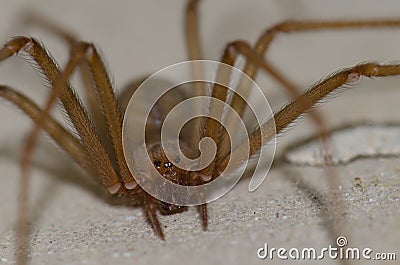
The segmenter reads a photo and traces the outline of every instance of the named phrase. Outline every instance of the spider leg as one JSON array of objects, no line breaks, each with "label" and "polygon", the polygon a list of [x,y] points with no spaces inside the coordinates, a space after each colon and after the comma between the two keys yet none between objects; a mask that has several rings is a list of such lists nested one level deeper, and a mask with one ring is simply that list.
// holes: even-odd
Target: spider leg
[{"label": "spider leg", "polygon": [[[72,89],[65,78],[65,74],[62,75],[55,62],[41,45],[35,39],[24,37],[16,37],[5,44],[0,51],[0,61],[5,59],[20,52],[26,52],[37,64],[51,85],[54,87],[51,97],[47,103],[51,103],[58,97],[54,94],[54,90],[61,90],[59,96],[64,108],[80,137],[81,142],[85,149],[85,153],[87,160],[91,162],[91,166],[96,172],[98,177],[105,187],[107,187],[115,192],[115,188],[120,182],[119,178],[111,163],[109,158],[104,149],[98,137],[95,129],[84,108]],[[73,71],[73,64],[78,64],[84,54],[81,50],[70,61],[70,66],[68,71]],[[85,49],[84,44],[79,49]],[[51,104],[45,106],[50,109]]]},{"label": "spider leg", "polygon": [[[197,6],[200,0],[189,0],[186,5],[185,20],[185,33],[188,56],[189,60],[199,60],[203,58],[199,33],[198,16]],[[195,133],[191,138],[191,144],[194,148],[200,140],[203,129],[201,119],[197,119],[197,120],[193,127],[193,132]],[[197,206],[202,225],[203,230],[207,230],[208,224],[207,204],[202,204]],[[203,75],[204,70],[199,65],[195,64],[192,69],[193,80],[199,80]],[[201,96],[205,91],[204,84],[198,82],[193,83],[194,96]],[[214,121],[210,119],[206,119],[206,128],[210,128],[206,132],[211,130],[210,126],[213,128],[218,130],[219,126],[214,124]],[[191,174],[191,177],[198,185],[204,182],[198,174]],[[212,174],[213,168],[215,163],[212,163],[211,167],[207,167],[207,171],[206,176]],[[203,106],[193,106],[200,110]],[[225,88],[220,88],[219,91],[223,90]],[[222,95],[222,98],[227,97]],[[215,129],[213,133],[216,133]],[[213,138],[214,142],[215,138]],[[218,153],[218,146],[217,151]]]},{"label": "spider leg", "polygon": [[[136,183],[131,175],[124,158],[122,146],[122,119],[110,81],[103,63],[95,47],[92,44],[80,42],[75,48],[77,52],[81,48],[83,51],[76,53],[75,51],[72,58],[77,57],[73,63],[71,60],[71,71],[82,62],[87,62],[90,68],[92,76],[96,86],[97,92],[99,95],[98,100],[100,101],[106,121],[108,132],[112,141],[120,175],[127,188],[131,189],[136,187]],[[107,161],[106,165],[111,163],[100,142],[97,136],[95,141],[98,142]],[[85,144],[84,136],[82,136],[79,127],[77,129],[85,146],[92,146],[90,145]],[[94,161],[97,160],[97,154],[95,153],[89,155]],[[35,58],[40,66],[43,67],[40,61]],[[33,45],[32,51],[38,46]],[[77,126],[71,117],[72,122]],[[45,74],[47,75],[46,70],[44,70]],[[68,114],[70,113],[66,107]],[[100,176],[104,176],[103,174],[99,174]],[[100,167],[100,164],[95,166]],[[113,175],[109,174],[107,177]],[[108,187],[112,185],[107,185]]]},{"label": "spider leg", "polygon": [[[286,78],[265,59],[258,55],[255,51],[251,49],[248,43],[241,41],[236,41],[229,44],[229,46],[234,47],[237,51],[246,57],[248,63],[252,63],[256,66],[259,67],[281,84],[294,100],[295,99],[301,96],[300,90]],[[331,191],[338,194],[338,187],[340,187],[340,180],[336,169],[333,165],[330,145],[329,134],[327,127],[319,112],[315,111],[309,113],[313,121],[318,129],[319,137],[321,141],[323,157],[325,162],[324,167],[328,176],[327,181]],[[331,206],[332,216],[342,216],[346,209],[347,208],[343,200],[341,195],[335,196],[334,204],[336,207]],[[343,234],[341,226],[337,226],[336,222],[332,222],[332,229],[330,230],[333,238],[336,238]]]},{"label": "spider leg", "polygon": [[[52,105],[59,95],[65,108],[76,128],[80,136],[87,155],[92,167],[96,170],[96,174],[104,186],[108,187],[109,193],[117,193],[121,185],[119,176],[113,167],[110,160],[95,133],[87,140],[86,135],[87,129],[93,128],[80,102],[71,100],[68,96],[75,96],[67,83],[67,81],[75,68],[82,62],[87,62],[92,74],[96,89],[99,95],[98,99],[102,106],[107,123],[108,130],[114,145],[116,158],[119,166],[119,172],[126,189],[134,189],[137,185],[128,169],[123,155],[122,144],[122,118],[106,71],[98,52],[92,44],[80,42],[74,49],[73,55],[62,73],[60,73],[52,61],[53,65],[49,65],[49,56],[42,47],[35,40],[27,38],[21,37],[13,40],[6,44],[4,49],[0,50],[0,58],[6,58],[22,50],[30,54],[53,84],[54,88],[46,106],[44,113],[48,113]],[[33,147],[35,135],[42,125],[40,120],[36,125],[35,131],[30,136],[24,157],[29,157],[30,151]],[[70,110],[72,104],[82,107],[83,113],[76,113]],[[83,126],[82,121],[78,119],[74,119],[77,114],[86,117],[89,122]],[[161,226],[153,226],[159,231],[155,231],[162,237]],[[157,217],[152,215],[152,219],[154,224],[158,223]],[[25,159],[22,165],[29,165],[29,160]],[[97,144],[100,149],[96,150]],[[53,73],[57,71],[57,76]]]},{"label": "spider leg", "polygon": [[[300,95],[300,90],[271,65],[267,62],[260,59],[266,51],[267,46],[263,46],[263,37],[256,44],[257,49],[253,52],[248,44],[240,41],[227,44],[222,61],[222,62],[233,66],[236,56],[235,52],[240,52],[248,59],[244,71],[254,80],[257,68],[261,66],[266,73],[270,75],[287,90],[292,97],[295,98]],[[214,160],[200,175],[207,176],[211,175],[213,179],[218,176],[215,165],[219,165],[223,158],[230,153],[230,142],[228,141],[227,132],[222,126],[220,130],[214,119],[206,119],[205,125],[202,129],[202,135],[210,137],[217,143],[217,153]],[[191,0],[187,2],[186,21],[186,37],[189,55],[189,59],[201,59],[201,49],[198,25],[198,0]],[[324,122],[318,112],[312,112],[311,117],[319,129],[323,152],[326,165],[326,169],[330,177],[329,180],[331,186],[338,187],[338,180],[336,172],[332,166],[329,144],[328,132]],[[244,113],[245,101],[235,93],[231,103],[232,107],[237,110],[240,116]],[[204,223],[207,219],[206,205],[201,205],[199,208],[200,215],[203,221],[203,228],[205,227]],[[249,93],[247,87],[250,85],[241,83],[238,87],[244,96]],[[219,97],[214,93],[218,91],[215,85],[212,96],[224,101],[226,100],[226,92]],[[233,121],[229,115],[225,119],[226,126],[230,126]],[[201,69],[193,69],[193,76],[195,77]],[[209,112],[213,111],[212,104]],[[196,88],[200,91],[201,88]],[[242,79],[241,82],[246,80]]]},{"label": "spider leg", "polygon": [[[266,72],[274,77],[279,82],[293,95],[298,95],[299,93],[296,87],[292,84],[277,71],[265,62],[258,62],[261,55],[250,56],[248,50],[243,48],[248,46],[247,43],[233,42],[226,45],[221,62],[233,66],[236,56],[236,51],[240,52],[247,57],[248,62],[244,70],[252,77],[252,72],[254,77],[256,69],[259,65],[263,65]],[[230,153],[230,143],[225,139],[228,139],[226,130],[219,126],[215,120],[208,118],[205,123],[202,129],[202,136],[207,137],[211,137],[217,144],[217,153],[213,162],[206,168],[200,172],[202,176],[214,178],[219,175],[215,170],[215,165],[218,165],[220,160]],[[193,60],[202,58],[201,46],[200,42],[198,20],[198,0],[188,0],[186,8],[186,23],[185,32],[187,47],[188,47],[189,59]],[[226,102],[227,89],[216,85],[213,90],[213,97]],[[238,108],[239,116],[243,113],[245,105],[239,105],[245,101],[243,99],[235,94],[233,98],[232,108],[239,104]],[[216,117],[221,117],[223,110],[215,110],[214,104],[210,104],[210,113],[215,111],[219,112]],[[195,79],[197,74],[202,69],[193,69]],[[318,125],[318,121],[322,121],[317,114],[314,115]],[[233,121],[226,117],[226,123],[229,127],[229,122]],[[242,84],[238,87],[246,88],[247,86]],[[249,91],[242,91],[245,96]],[[217,78],[222,77],[219,73]],[[258,52],[262,53],[265,51],[261,50]],[[251,62],[255,60],[257,64]],[[206,209],[206,205],[202,208]],[[197,92],[199,90],[195,88]]]},{"label": "spider leg", "polygon": [[308,20],[300,21],[285,21],[278,24],[266,30],[259,38],[255,46],[255,50],[261,53],[265,53],[267,49],[276,36],[280,33],[290,33],[308,31],[336,30],[362,29],[381,28],[400,28],[400,19],[381,19],[379,20],[356,20],[342,21],[338,20],[334,21],[306,21]]},{"label": "spider leg", "polygon": [[[215,157],[211,163],[205,168],[199,172],[192,174],[192,176],[197,185],[210,181],[216,173],[216,166],[223,157],[229,151],[225,148],[228,146],[223,139],[226,134],[226,130],[215,120],[210,118],[205,118],[204,126],[199,129],[201,137],[209,137],[217,144],[217,148]],[[189,0],[186,7],[186,15],[185,32],[187,47],[190,60],[195,60],[202,59],[201,45],[199,33],[198,12],[197,8],[199,1],[197,0]],[[217,81],[212,90],[212,98],[225,102],[227,98],[227,88],[221,84],[228,84],[230,73],[225,70],[220,69],[217,74]],[[215,104],[215,100],[210,102],[208,117],[209,115],[221,120],[223,113],[223,107],[219,104]],[[222,55],[221,62],[229,65],[233,65],[236,58],[235,50],[227,48]],[[200,217],[202,221],[203,230],[207,230],[208,222],[207,204],[203,204],[198,206]],[[204,89],[201,83],[196,82],[194,88],[195,92],[195,96],[203,94]],[[192,69],[194,80],[199,79],[196,77],[202,76],[203,69],[200,69]]]},{"label": "spider leg", "polygon": [[[267,74],[274,78],[290,95],[294,100],[301,95],[300,89],[287,78],[278,70],[266,59],[262,57],[253,50],[248,43],[244,41],[238,40],[228,44],[226,49],[235,49],[239,53],[245,56],[249,64],[253,64],[255,68],[261,68]],[[319,136],[321,140],[323,153],[325,162],[327,167],[328,175],[333,177],[329,179],[335,182],[330,186],[338,186],[337,180],[335,171],[332,166],[333,164],[330,148],[329,134],[328,129],[324,121],[319,112],[309,112],[310,116],[312,120],[316,125],[319,131]]]},{"label": "spider leg", "polygon": [[104,113],[105,121],[106,119],[107,130],[112,142],[120,175],[127,189],[132,189],[138,186],[137,185],[128,168],[123,151],[122,140],[122,117],[110,80],[103,62],[99,54],[96,49],[92,44],[88,44],[90,48],[90,53],[88,53],[85,59],[89,66],[95,85],[96,90],[99,96],[98,100]]},{"label": "spider leg", "polygon": [[[228,150],[227,146],[223,140],[226,132],[218,121],[218,120],[222,120],[224,109],[224,104],[217,104],[226,101],[228,89],[224,84],[229,84],[230,72],[226,67],[220,67],[217,73],[216,82],[213,87],[211,97],[217,100],[211,100],[209,106],[209,111],[205,119],[205,123],[201,129],[201,133],[202,137],[210,137],[217,145],[216,155],[213,160],[208,166],[201,170],[199,176],[206,182],[212,179],[215,174],[215,166]],[[221,62],[232,66],[237,56],[235,50],[227,48],[222,57]]]},{"label": "spider leg", "polygon": [[[199,60],[203,59],[202,49],[200,39],[198,18],[199,16],[197,7],[200,0],[189,0],[186,5],[185,18],[185,36],[186,44],[188,55],[188,60]],[[191,134],[190,141],[191,146],[197,147],[200,139],[201,135],[202,118],[194,119],[193,129]],[[202,80],[204,76],[204,70],[201,64],[192,64],[192,80]],[[202,96],[206,91],[206,85],[202,82],[192,82],[193,89],[192,90],[193,96]],[[200,103],[193,106],[196,112],[200,113],[203,107]]]},{"label": "spider leg", "polygon": [[[330,30],[343,30],[365,28],[389,28],[391,27],[400,28],[400,20],[396,19],[390,20],[385,20],[380,20],[349,21],[286,21],[278,24],[266,30],[258,39],[254,47],[255,52],[261,56],[262,56],[266,53],[269,46],[276,36],[280,33],[289,33],[307,31]],[[232,100],[232,106],[240,113],[244,111],[245,107],[245,103],[239,96],[234,96]],[[256,66],[250,62],[245,65],[244,72],[253,79],[255,78],[257,70]]]},{"label": "spider leg", "polygon": [[[186,42],[189,60],[198,60],[203,58],[199,33],[199,21],[198,6],[199,0],[189,0],[186,5],[185,20],[185,32]],[[201,137],[209,137],[217,143],[219,142],[220,130],[221,126],[214,119],[206,118],[203,127],[199,128],[201,132]],[[212,90],[212,97],[225,102],[227,94],[227,89],[221,85],[215,84]],[[222,117],[222,109],[218,108],[211,100],[209,108],[209,116],[215,113],[215,117]],[[204,177],[210,180],[214,169],[215,159],[210,165],[201,172]],[[222,61],[232,65],[234,60],[230,50],[226,49],[223,56]],[[201,82],[195,82],[194,93],[195,96],[201,95],[203,90]],[[230,77],[223,73],[219,72],[216,78],[222,78],[221,83],[227,83],[225,80]],[[201,76],[202,69],[193,69],[193,79],[196,80],[199,75]],[[219,153],[220,148],[217,148],[217,158]]]},{"label": "spider leg", "polygon": [[207,204],[202,204],[197,206],[199,211],[200,217],[202,224],[203,231],[207,231],[208,227],[208,215]]},{"label": "spider leg", "polygon": [[[56,142],[64,150],[82,167],[90,171],[90,167],[84,155],[84,150],[78,139],[65,129],[59,123],[49,116],[45,114],[42,124],[43,127],[47,132]],[[28,243],[29,228],[26,224],[27,216],[27,206],[28,196],[29,178],[22,176],[20,184],[20,188],[18,214],[16,230],[17,232],[16,238],[17,264],[25,264],[27,259]],[[11,102],[24,112],[37,124],[44,113],[37,105],[27,98],[13,89],[6,86],[0,86],[0,97],[1,97]]]},{"label": "spider leg", "polygon": [[[90,167],[84,155],[84,149],[78,139],[55,120],[47,114],[42,124],[43,128],[55,141],[60,147],[64,150],[83,168],[90,169]],[[15,90],[9,87],[0,85],[0,97],[1,97],[11,102],[24,112],[26,114],[36,123],[38,122],[40,116],[43,112],[36,104],[26,97]]]},{"label": "spider leg", "polygon": [[[385,65],[373,63],[364,63],[356,66],[341,70],[313,86],[298,98],[292,101],[281,110],[275,113],[274,116],[264,123],[252,133],[249,138],[250,142],[250,150],[249,154],[252,155],[259,151],[263,144],[267,143],[271,138],[280,133],[292,123],[301,115],[306,112],[317,103],[330,93],[346,84],[352,83],[358,80],[361,76],[372,77],[383,77],[400,75],[400,64],[395,64]],[[229,159],[229,155],[227,155],[218,167],[218,172],[225,167]],[[240,144],[233,152],[239,152],[243,148]],[[246,140],[242,145],[247,144]]]},{"label": "spider leg", "polygon": [[[197,205],[197,208],[201,222],[203,231],[207,231],[208,227],[208,217],[207,202],[203,204]],[[192,171],[193,172],[188,172],[189,176],[189,186],[198,186],[202,185],[206,183],[198,172]],[[198,195],[197,193],[196,196],[199,196],[199,199],[204,201],[205,200],[205,196],[204,192],[200,191]]]},{"label": "spider leg", "polygon": [[[234,49],[238,52],[242,53],[247,58],[247,62],[244,71],[250,78],[254,79],[257,72],[258,67],[262,67],[265,72],[272,77],[285,88],[290,95],[294,98],[300,95],[300,90],[274,67],[270,62],[260,60],[259,58],[262,58],[268,47],[268,43],[265,42],[264,34],[262,34],[257,42],[255,46],[254,51],[250,51],[249,45],[242,41],[231,42],[225,47],[224,54],[230,49]],[[186,19],[186,35],[189,54],[189,59],[197,59],[201,58],[201,47],[199,39],[198,18],[198,0],[189,0],[187,4]],[[319,129],[319,134],[322,141],[323,150],[325,160],[328,167],[329,175],[334,175],[333,170],[330,166],[332,162],[329,145],[328,132],[327,128],[322,118],[318,112],[310,113],[312,119]],[[235,93],[232,99],[231,106],[239,113],[240,117],[243,113],[245,106],[245,102],[239,95]],[[216,141],[220,146],[218,153],[221,156],[225,156],[229,151],[229,142],[221,140],[229,138],[226,137],[226,130],[221,133],[220,141]],[[238,86],[242,95],[246,96],[249,92],[248,85],[243,83]],[[233,123],[232,116],[227,116],[225,120],[226,127]],[[217,159],[221,159],[219,156]]]},{"label": "spider leg", "polygon": [[198,10],[197,6],[200,0],[189,0],[186,5],[185,20],[185,32],[186,42],[189,60],[198,60],[203,58],[201,45],[199,33],[199,27],[198,23],[199,19]]},{"label": "spider leg", "polygon": [[[400,28],[400,19],[380,19],[382,20],[338,21],[286,21],[278,24],[266,30],[258,39],[254,47],[254,52],[263,58],[271,43],[278,34],[279,33],[287,33],[307,31],[330,30],[344,30],[366,28]],[[319,129],[319,135],[321,140],[324,159],[328,173],[328,175],[333,176],[336,174],[332,166],[333,164],[327,126],[318,112],[312,112],[310,116]],[[293,84],[268,62],[264,68],[264,70],[283,86],[292,96],[297,97],[299,91]],[[239,97],[238,94],[234,94],[232,99],[231,106],[240,113],[243,113],[245,106],[244,100]],[[245,64],[244,71],[250,78],[255,79],[257,72],[257,65],[255,65],[250,61]],[[331,186],[337,186],[337,178],[332,177],[328,180],[336,183],[330,183]],[[247,91],[244,90],[242,95],[246,95]],[[230,122],[228,116],[227,124]]]},{"label": "spider leg", "polygon": [[[83,81],[84,89],[85,94],[88,108],[91,118],[97,130],[100,139],[107,152],[109,155],[113,153],[113,149],[112,145],[111,140],[108,135],[104,115],[98,103],[96,92],[93,88],[93,84],[90,71],[88,67],[87,63],[83,62],[79,64],[78,69]],[[65,41],[69,47],[70,57],[73,53],[74,47],[79,44],[79,38],[74,34],[53,22],[39,15],[34,13],[29,12],[24,15],[24,24],[31,26],[37,26],[51,33]],[[115,164],[115,160],[111,162]]]},{"label": "spider leg", "polygon": [[[84,44],[77,47],[77,53],[70,60],[62,75],[57,66],[41,45],[36,40],[24,37],[17,37],[6,43],[0,51],[0,62],[21,51],[28,53],[38,65],[53,86],[52,92],[42,113],[38,118],[34,128],[30,134],[25,144],[21,162],[22,170],[20,185],[20,190],[17,227],[17,250],[24,249],[25,241],[28,231],[25,225],[29,183],[28,170],[30,163],[30,155],[33,149],[36,137],[45,120],[52,105],[59,95],[64,107],[72,121],[80,136],[84,149],[84,154],[88,157],[86,161],[91,161],[91,167],[97,171],[100,181],[112,192],[116,192],[116,185],[120,185],[118,176],[111,164],[109,159],[97,137],[95,130],[86,114],[85,110],[76,97],[72,89],[67,83],[68,77],[79,62],[85,53],[80,53],[85,50]],[[18,259],[25,260],[26,256],[24,251],[21,255],[17,255]]]},{"label": "spider leg", "polygon": [[[85,145],[84,154],[90,157],[86,162],[92,162],[95,154],[94,152],[91,153],[89,149],[99,147],[99,152],[104,151],[97,158],[103,158],[106,164],[91,163],[91,168],[98,169],[100,179],[105,186],[114,189],[115,185],[120,185],[118,177],[111,165],[109,160],[96,135],[94,130],[82,106],[67,83],[68,78],[75,66],[80,60],[79,52],[84,46],[79,46],[80,50],[70,60],[62,75],[57,66],[42,46],[33,39],[22,37],[17,37],[6,43],[0,51],[0,62],[21,51],[27,52],[41,68],[43,72],[54,87],[44,109],[37,117],[34,128],[26,140],[22,154],[21,163],[21,173],[20,186],[18,200],[19,205],[17,215],[16,255],[18,264],[25,264],[27,260],[28,242],[29,229],[26,223],[27,217],[27,204],[29,196],[28,192],[29,182],[28,174],[32,151],[36,142],[36,139],[41,127],[46,127],[49,123],[47,117],[50,109],[60,94],[64,96],[61,99],[65,108],[76,128],[81,138],[83,145]],[[73,113],[71,110],[71,106],[77,107]],[[80,122],[85,122],[87,123],[80,127]],[[89,140],[92,145],[88,145],[85,141]],[[77,161],[81,157],[75,157]],[[85,138],[86,136],[95,138]],[[24,105],[29,107],[29,104]],[[75,116],[70,115],[75,114]]]},{"label": "spider leg", "polygon": [[163,240],[165,240],[165,237],[162,229],[157,216],[156,211],[156,207],[155,203],[154,198],[147,194],[145,196],[146,203],[145,204],[145,213],[152,227],[158,236]]}]

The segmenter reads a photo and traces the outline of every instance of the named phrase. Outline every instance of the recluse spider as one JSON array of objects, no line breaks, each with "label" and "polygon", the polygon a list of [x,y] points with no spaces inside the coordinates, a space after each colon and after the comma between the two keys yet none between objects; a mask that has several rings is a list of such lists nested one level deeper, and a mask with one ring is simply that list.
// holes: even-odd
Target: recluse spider
[{"label": "recluse spider", "polygon": [[[28,137],[23,153],[22,164],[22,174],[25,179],[36,137],[40,129],[46,131],[71,158],[97,180],[112,194],[119,197],[128,197],[132,203],[143,207],[149,222],[158,236],[164,240],[163,228],[158,220],[157,211],[167,215],[183,212],[187,208],[166,203],[154,198],[142,190],[136,183],[125,161],[122,144],[122,123],[123,111],[120,106],[121,100],[117,97],[99,52],[93,44],[79,41],[72,35],[38,17],[31,17],[32,21],[65,39],[70,44],[70,57],[65,67],[60,69],[40,42],[34,38],[26,37],[14,37],[6,43],[0,51],[0,61],[22,54],[29,57],[44,75],[52,88],[49,98],[45,106],[41,108],[10,86],[0,86],[0,97],[11,102],[28,115],[35,123],[35,128]],[[259,68],[274,78],[284,87],[290,91],[295,99],[280,110],[275,112],[274,117],[250,134],[250,155],[256,154],[261,147],[260,132],[270,130],[272,121],[278,134],[330,93],[343,85],[352,84],[363,76],[370,77],[396,76],[400,74],[400,64],[361,63],[356,66],[337,71],[313,86],[302,94],[263,56],[273,39],[280,34],[285,33],[308,31],[400,27],[400,20],[310,21],[289,21],[278,24],[263,32],[254,46],[242,40],[233,41],[226,45],[221,61],[227,64],[234,65],[237,56],[242,55],[246,60],[244,72],[254,79]],[[167,179],[186,185],[195,185],[205,183],[218,177],[225,167],[231,153],[236,150],[217,149],[217,159],[208,167],[197,174],[182,170],[166,158],[158,143],[152,143],[150,150],[151,157],[157,170]],[[187,5],[186,16],[186,35],[190,60],[203,59],[199,39],[197,4],[201,1],[190,0]],[[79,68],[88,86],[87,92],[89,104],[88,108],[84,107],[67,81],[75,70]],[[47,114],[57,100],[59,100],[78,135],[73,134]],[[21,207],[18,220],[20,224],[17,228],[17,247],[23,247],[27,231],[23,224],[26,220],[25,212],[27,199],[23,196],[28,186],[25,182],[22,186]],[[210,137],[218,144],[221,140],[221,127],[210,119],[206,119],[201,128],[201,135]],[[198,205],[202,227],[205,231],[208,226],[207,204]],[[242,115],[245,107],[239,98],[233,96],[230,105]],[[213,97],[226,101],[228,96],[214,87]],[[23,264],[26,257],[19,254],[17,263]],[[319,117],[315,114],[316,123],[324,130]]]}]

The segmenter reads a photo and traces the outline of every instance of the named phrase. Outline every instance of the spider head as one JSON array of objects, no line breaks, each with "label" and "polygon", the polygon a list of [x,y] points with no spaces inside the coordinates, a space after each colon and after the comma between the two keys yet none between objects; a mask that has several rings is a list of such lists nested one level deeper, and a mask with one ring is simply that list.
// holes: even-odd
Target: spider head
[{"label": "spider head", "polygon": [[183,169],[179,167],[180,158],[177,152],[172,161],[167,158],[165,154],[162,146],[159,142],[150,147],[149,152],[150,158],[152,159],[153,165],[158,172],[162,175],[162,177],[176,184],[181,185],[189,185],[188,175],[189,177],[188,171]]},{"label": "spider head", "polygon": [[[177,152],[172,161],[167,158],[162,147],[161,143],[157,143],[152,145],[149,149],[149,154],[155,168],[159,172],[161,176],[167,180],[179,185],[190,185],[189,175],[190,177],[189,171],[188,171],[179,167],[181,160]],[[187,210],[187,206],[181,206],[164,202],[159,200],[158,208],[161,213],[166,215],[178,213]],[[175,194],[169,194],[174,201]],[[166,148],[171,148],[168,144]]]}]

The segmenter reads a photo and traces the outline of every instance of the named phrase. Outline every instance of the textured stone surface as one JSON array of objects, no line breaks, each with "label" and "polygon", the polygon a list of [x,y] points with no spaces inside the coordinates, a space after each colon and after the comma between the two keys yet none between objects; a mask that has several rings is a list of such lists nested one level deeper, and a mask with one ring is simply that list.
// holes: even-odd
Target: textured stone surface
[{"label": "textured stone surface", "polygon": [[[356,159],[370,157],[382,157],[399,156],[400,152],[399,142],[400,136],[400,129],[398,125],[373,125],[357,125],[350,127],[336,130],[331,132],[330,137],[332,161],[336,164],[346,164]],[[314,140],[295,148],[287,153],[285,157],[289,162],[301,165],[309,165],[322,166],[324,163],[323,155],[319,139],[312,139]]]}]

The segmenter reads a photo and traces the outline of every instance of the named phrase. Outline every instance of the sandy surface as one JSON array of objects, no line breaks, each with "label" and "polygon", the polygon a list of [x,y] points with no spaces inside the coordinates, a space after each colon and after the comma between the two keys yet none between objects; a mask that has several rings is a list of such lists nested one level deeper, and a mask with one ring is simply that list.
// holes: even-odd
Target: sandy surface
[{"label": "sandy surface", "polygon": [[[337,245],[330,232],[332,220],[327,210],[329,198],[327,194],[326,174],[321,167],[296,166],[277,159],[263,185],[254,194],[247,191],[247,181],[242,182],[228,194],[210,205],[209,231],[202,232],[198,215],[194,209],[178,215],[160,217],[167,239],[165,243],[157,238],[143,216],[142,210],[116,204],[108,199],[106,192],[89,180],[61,153],[48,144],[44,138],[35,159],[38,163],[32,173],[32,239],[31,264],[266,264],[279,264],[287,261],[257,259],[257,250],[267,244],[274,248],[311,247],[318,249]],[[34,10],[74,31],[86,40],[94,41],[103,51],[118,87],[134,79],[186,58],[182,32],[182,1],[157,2],[153,1],[123,2],[112,6],[108,3],[47,1],[34,2],[14,1],[1,11],[0,35],[3,42],[13,35],[26,34],[38,36],[60,62],[64,62],[68,53],[62,43],[39,29],[22,27],[18,22],[22,10]],[[400,256],[400,197],[399,158],[372,158],[360,159],[337,168],[346,205],[346,215],[338,221],[349,246],[362,248],[369,247],[375,252],[395,252]],[[266,27],[284,19],[317,18],[362,18],[398,16],[399,1],[353,1],[351,8],[347,1],[289,1],[234,1],[223,0],[215,4],[204,0],[202,24],[206,59],[217,59],[225,42],[240,38],[253,40]],[[294,80],[304,88],[335,70],[364,61],[375,60],[382,62],[398,61],[399,31],[381,30],[375,31],[308,34],[280,37],[270,50],[270,58]],[[19,169],[17,159],[23,135],[32,123],[8,104],[0,103],[0,111],[0,154],[0,264],[13,264],[13,242]],[[376,123],[399,123],[398,99],[400,95],[398,78],[375,81],[361,81],[355,89],[344,92],[324,105],[324,115],[332,128],[365,121]],[[27,65],[16,59],[0,65],[0,81],[16,88],[42,103],[47,92]],[[303,140],[313,134],[313,126],[306,120],[279,139],[278,156],[282,156],[289,145]],[[258,81],[265,90],[274,109],[287,100],[268,78],[261,77]],[[324,259],[325,264],[340,264],[338,260]],[[356,177],[360,178],[361,186],[354,183]],[[346,148],[347,144],[343,141],[340,148]],[[351,261],[363,265],[366,261]],[[310,261],[298,261],[299,265]]]}]

